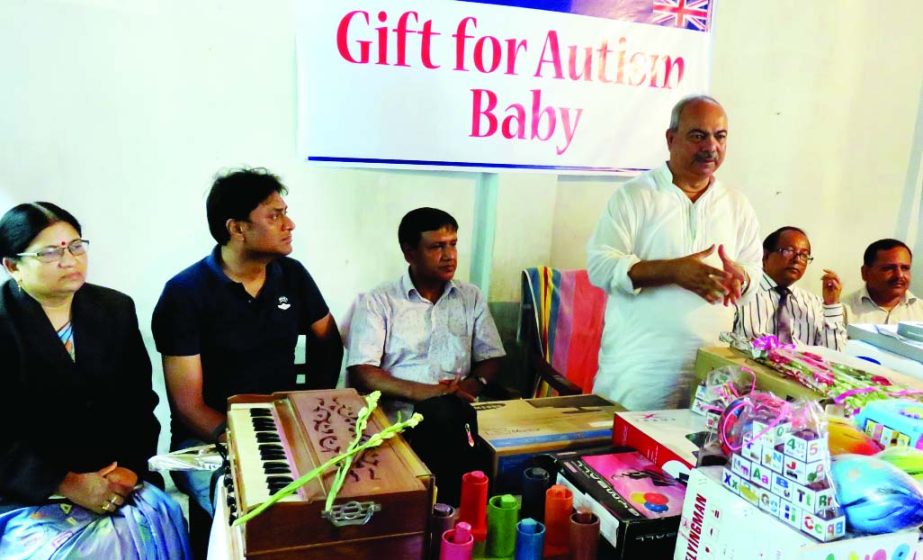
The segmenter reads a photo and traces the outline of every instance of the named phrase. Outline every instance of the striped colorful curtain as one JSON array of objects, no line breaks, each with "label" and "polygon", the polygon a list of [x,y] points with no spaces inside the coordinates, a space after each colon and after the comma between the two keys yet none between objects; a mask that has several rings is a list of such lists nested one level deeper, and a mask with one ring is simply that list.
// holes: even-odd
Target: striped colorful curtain
[{"label": "striped colorful curtain", "polygon": [[[590,284],[586,270],[560,270],[547,267],[539,267],[523,270],[523,301],[532,300],[535,322],[545,360],[560,374],[582,389],[583,393],[591,393],[594,379],[598,368],[598,355],[607,296],[604,291]],[[535,397],[553,396],[554,390],[539,377],[536,382]]]}]

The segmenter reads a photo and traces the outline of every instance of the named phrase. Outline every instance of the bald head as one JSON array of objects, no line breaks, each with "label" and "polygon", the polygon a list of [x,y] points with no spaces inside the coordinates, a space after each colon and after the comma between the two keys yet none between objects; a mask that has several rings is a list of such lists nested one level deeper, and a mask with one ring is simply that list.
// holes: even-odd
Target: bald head
[{"label": "bald head", "polygon": [[666,137],[670,155],[669,166],[676,184],[685,190],[689,188],[699,190],[706,188],[710,183],[712,175],[717,171],[724,159],[728,130],[726,114],[720,104],[712,98],[704,95],[685,99],[675,106],[671,120],[671,128],[667,130]]}]

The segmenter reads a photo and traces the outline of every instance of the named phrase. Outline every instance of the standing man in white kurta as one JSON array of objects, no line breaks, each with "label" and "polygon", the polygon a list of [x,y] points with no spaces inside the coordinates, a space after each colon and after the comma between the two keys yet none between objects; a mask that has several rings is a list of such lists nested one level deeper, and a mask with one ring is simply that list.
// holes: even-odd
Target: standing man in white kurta
[{"label": "standing man in white kurta", "polygon": [[632,411],[679,407],[687,403],[696,351],[701,346],[716,343],[719,332],[731,330],[735,303],[757,285],[761,274],[761,249],[758,223],[751,205],[742,194],[722,184],[713,176],[724,159],[727,135],[727,117],[719,102],[705,95],[682,99],[673,109],[666,138],[670,156],[666,163],[624,184],[613,193],[588,244],[588,273],[591,282],[609,293],[594,392],[616,401]]}]

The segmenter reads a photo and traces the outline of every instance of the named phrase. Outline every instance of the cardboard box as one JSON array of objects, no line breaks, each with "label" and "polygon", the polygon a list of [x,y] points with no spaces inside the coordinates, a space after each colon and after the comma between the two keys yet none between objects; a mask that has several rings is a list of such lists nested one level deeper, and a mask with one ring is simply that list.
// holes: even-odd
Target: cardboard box
[{"label": "cardboard box", "polygon": [[[688,484],[673,560],[750,560],[761,559],[784,560],[848,560],[852,558],[874,558],[912,560],[917,547],[918,531],[910,530],[897,533],[843,539],[824,543],[819,542],[801,532],[800,528],[805,522],[800,511],[781,500],[779,517],[775,517],[735,495],[722,486],[722,467],[705,467],[693,471]],[[796,513],[795,518],[785,519],[785,512]]]},{"label": "cardboard box", "polygon": [[494,494],[507,492],[518,493],[521,489],[521,473],[528,465],[533,456],[540,453],[590,447],[609,443],[612,438],[613,415],[624,408],[594,394],[573,396],[473,403],[478,415],[478,434],[486,443],[490,452],[492,488]]},{"label": "cardboard box", "polygon": [[877,347],[919,362],[923,362],[923,344],[898,335],[898,325],[848,325],[847,332],[850,338],[861,340]]},{"label": "cardboard box", "polygon": [[600,534],[613,548],[613,552],[605,557],[619,559],[668,558],[673,551],[685,487],[638,453],[621,451],[616,453],[604,452],[594,455],[574,456],[571,452],[558,459],[558,483],[567,486],[574,495],[574,507],[592,510],[600,519]]},{"label": "cardboard box", "polygon": [[617,412],[614,420],[612,441],[614,445],[634,448],[656,465],[682,481],[688,479],[689,471],[696,465],[698,451],[705,434],[705,418],[687,409],[639,412],[629,411]]}]

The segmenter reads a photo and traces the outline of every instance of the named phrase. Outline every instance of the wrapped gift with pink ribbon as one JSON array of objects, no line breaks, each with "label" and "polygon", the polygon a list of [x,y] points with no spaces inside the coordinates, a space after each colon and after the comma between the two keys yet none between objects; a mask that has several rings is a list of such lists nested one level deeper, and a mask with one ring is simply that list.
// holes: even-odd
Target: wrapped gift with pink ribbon
[{"label": "wrapped gift with pink ribbon", "polygon": [[[797,349],[794,345],[781,343],[775,335],[767,335],[750,340],[749,354],[757,361],[771,368],[809,388],[838,405],[843,405],[845,414],[851,415],[855,413],[869,402],[876,400],[899,397],[917,399],[923,401],[923,391],[913,389],[894,383],[885,377],[843,364],[827,360],[817,354]],[[730,341],[733,347],[739,349],[743,341]]]}]

